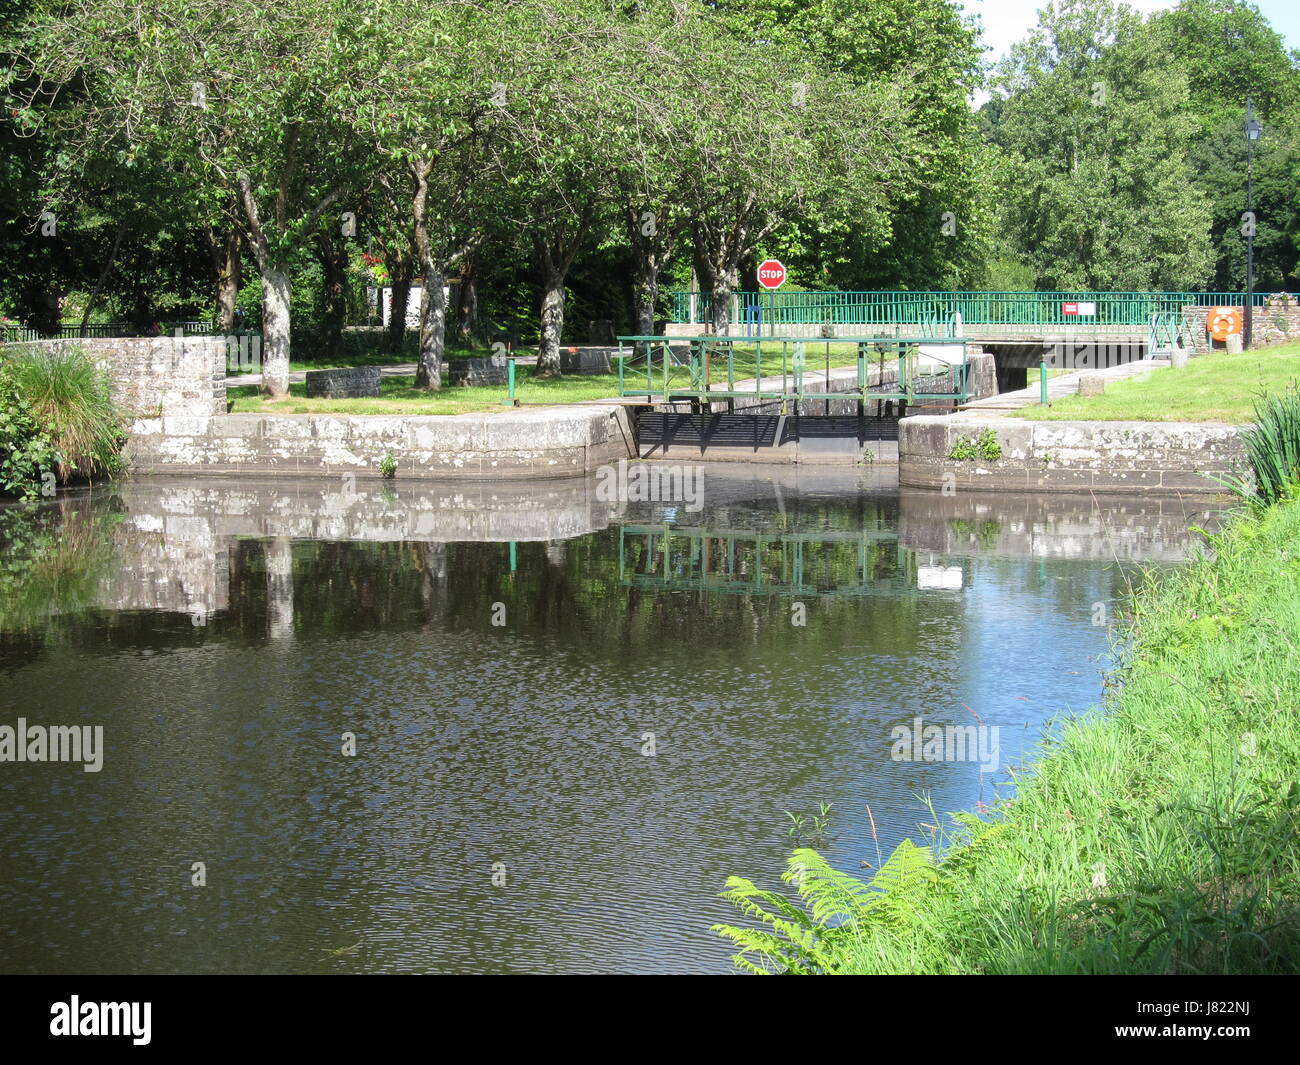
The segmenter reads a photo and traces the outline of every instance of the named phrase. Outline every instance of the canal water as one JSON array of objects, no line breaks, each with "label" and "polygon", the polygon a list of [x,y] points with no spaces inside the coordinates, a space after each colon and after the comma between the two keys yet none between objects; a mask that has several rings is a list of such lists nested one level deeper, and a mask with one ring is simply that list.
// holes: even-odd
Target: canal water
[{"label": "canal water", "polygon": [[[729,972],[728,950],[709,925],[738,918],[717,896],[731,873],[774,887],[797,835],[860,875],[939,813],[991,805],[1055,719],[1087,711],[1099,699],[1116,610],[1143,568],[1175,565],[1196,545],[1186,526],[1213,524],[1213,508],[1186,502],[901,493],[887,473],[714,467],[677,503],[637,498],[645,487],[586,480],[448,487],[398,482],[135,481],[0,510],[0,726],[103,728],[98,772],[72,762],[0,761],[0,970],[8,972]],[[978,726],[976,750],[909,748],[919,726]],[[812,815],[829,803],[829,825],[817,840]]]}]

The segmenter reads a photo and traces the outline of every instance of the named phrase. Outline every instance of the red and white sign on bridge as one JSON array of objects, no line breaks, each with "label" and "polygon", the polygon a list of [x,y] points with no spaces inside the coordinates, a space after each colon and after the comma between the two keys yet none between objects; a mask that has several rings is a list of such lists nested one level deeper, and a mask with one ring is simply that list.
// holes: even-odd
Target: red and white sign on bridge
[{"label": "red and white sign on bridge", "polygon": [[757,278],[759,285],[766,289],[776,290],[783,285],[787,278],[786,268],[779,260],[767,259],[760,264],[757,270]]}]

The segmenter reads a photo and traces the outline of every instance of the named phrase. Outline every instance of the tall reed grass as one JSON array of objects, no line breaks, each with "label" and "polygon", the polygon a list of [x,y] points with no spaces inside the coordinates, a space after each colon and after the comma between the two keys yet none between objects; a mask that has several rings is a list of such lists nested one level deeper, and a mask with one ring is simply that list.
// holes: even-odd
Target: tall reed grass
[{"label": "tall reed grass", "polygon": [[60,482],[79,477],[110,476],[121,469],[120,451],[125,439],[121,417],[112,398],[108,376],[81,347],[35,346],[19,349],[7,362],[6,372],[59,453],[54,467]]},{"label": "tall reed grass", "polygon": [[1256,402],[1253,423],[1241,436],[1254,482],[1242,479],[1232,483],[1232,487],[1242,496],[1265,505],[1273,504],[1281,499],[1300,482],[1300,394],[1294,384],[1283,392],[1267,394]]}]

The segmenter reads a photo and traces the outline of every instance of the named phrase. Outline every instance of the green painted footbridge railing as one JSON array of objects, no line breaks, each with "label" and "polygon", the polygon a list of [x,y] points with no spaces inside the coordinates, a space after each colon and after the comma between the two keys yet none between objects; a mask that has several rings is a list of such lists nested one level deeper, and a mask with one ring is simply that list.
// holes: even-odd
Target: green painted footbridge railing
[{"label": "green painted footbridge railing", "polygon": [[[733,294],[732,323],[749,334],[777,331],[784,325],[916,325],[947,320],[958,314],[966,325],[1119,326],[1146,327],[1155,313],[1179,312],[1185,307],[1230,305],[1245,306],[1243,293],[1217,292],[1097,292],[1075,291],[1011,292],[937,291],[808,291],[738,292]],[[711,293],[679,291],[672,293],[674,324],[705,324],[711,322]],[[1253,304],[1262,307],[1268,293],[1254,293]]]},{"label": "green painted footbridge railing", "polygon": [[[798,337],[727,338],[714,336],[675,337],[653,336],[619,336],[616,359],[621,397],[645,396],[649,402],[704,402],[750,400],[789,402],[857,399],[861,402],[895,400],[911,405],[933,400],[962,404],[970,398],[967,341],[961,337],[943,336],[886,337],[862,336],[820,340]],[[826,389],[809,390],[806,376],[826,371]],[[832,369],[845,369],[833,392],[829,387]],[[856,376],[849,379],[847,370],[856,368]]]}]

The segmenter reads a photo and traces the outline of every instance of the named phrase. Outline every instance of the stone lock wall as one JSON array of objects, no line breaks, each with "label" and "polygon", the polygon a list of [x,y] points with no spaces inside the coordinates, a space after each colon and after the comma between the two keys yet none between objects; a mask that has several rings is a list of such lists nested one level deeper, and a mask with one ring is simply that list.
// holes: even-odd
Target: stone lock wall
[{"label": "stone lock wall", "polygon": [[620,457],[635,457],[634,432],[625,408],[592,406],[540,409],[503,408],[490,414],[407,416],[313,414],[227,414],[226,380],[227,348],[222,337],[162,337],[37,341],[52,348],[82,346],[108,371],[114,396],[128,416],[125,461],[132,472],[274,473],[332,475],[350,471],[377,476],[380,464],[390,454],[396,462],[398,475],[481,478],[582,473]]},{"label": "stone lock wall", "polygon": [[[1215,479],[1242,474],[1245,466],[1239,426],[1191,423],[1038,421],[959,414],[946,416],[922,415],[901,420],[899,438],[899,480],[903,486],[943,490],[1055,492],[1092,491],[1100,493],[1223,495],[1228,491]],[[1002,453],[997,460],[950,458],[958,441],[975,439],[990,429],[998,440]]]},{"label": "stone lock wall", "polygon": [[87,352],[109,375],[114,398],[128,414],[137,418],[172,419],[209,418],[226,413],[226,343],[222,337],[151,337],[147,338],[74,338],[32,342],[21,346],[59,351],[79,348]]},{"label": "stone lock wall", "polygon": [[157,423],[138,423],[127,452],[133,468],[140,472],[161,473],[179,469],[201,470],[207,473],[278,473],[334,476],[346,472],[377,474],[381,462],[390,454],[397,465],[397,476],[482,477],[573,474],[592,470],[601,464],[634,455],[633,435],[625,408],[584,406],[457,415],[232,414],[204,420],[194,419],[168,433]]}]

